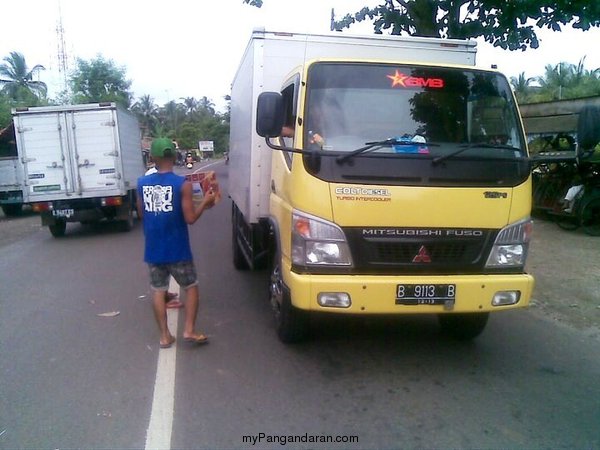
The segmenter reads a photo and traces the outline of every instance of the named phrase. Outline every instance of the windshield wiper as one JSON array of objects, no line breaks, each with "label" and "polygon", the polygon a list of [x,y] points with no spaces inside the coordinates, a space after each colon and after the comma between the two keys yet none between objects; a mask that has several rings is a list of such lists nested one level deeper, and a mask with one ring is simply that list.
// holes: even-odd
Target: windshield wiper
[{"label": "windshield wiper", "polygon": [[417,145],[425,147],[426,146],[439,146],[439,144],[426,142],[427,143],[409,141],[403,140],[399,140],[395,138],[390,138],[385,140],[379,141],[370,142],[366,142],[364,147],[359,148],[344,155],[338,156],[335,162],[342,163],[362,153],[366,152],[375,148],[387,146],[413,146]]},{"label": "windshield wiper", "polygon": [[521,149],[510,145],[502,144],[476,143],[469,143],[467,144],[463,144],[459,146],[459,149],[451,153],[437,157],[432,160],[432,164],[436,165],[448,159],[458,155],[470,149],[475,148],[487,148],[500,149],[515,150],[521,152]]}]

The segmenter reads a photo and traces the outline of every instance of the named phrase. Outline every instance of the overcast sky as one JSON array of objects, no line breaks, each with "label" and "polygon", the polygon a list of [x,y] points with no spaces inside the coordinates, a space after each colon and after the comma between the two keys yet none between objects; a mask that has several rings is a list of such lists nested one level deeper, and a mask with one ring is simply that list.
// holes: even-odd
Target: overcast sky
[{"label": "overcast sky", "polygon": [[[253,29],[260,26],[272,31],[329,32],[331,8],[340,16],[366,5],[379,4],[382,0],[265,0],[261,9],[242,4],[242,0],[148,0],[142,1],[120,0],[16,0],[2,3],[2,24],[0,28],[0,58],[6,57],[11,50],[23,53],[29,66],[41,63],[47,69],[39,78],[49,85],[49,96],[55,96],[62,88],[58,71],[58,43],[57,30],[60,3],[68,61],[71,69],[75,67],[75,58],[92,59],[99,54],[125,68],[136,98],[149,93],[159,105],[185,97],[208,97],[221,109],[243,52]],[[478,46],[477,65],[487,67],[494,63],[509,77],[524,72],[528,77],[542,75],[546,64],[556,64],[563,61],[575,64],[586,55],[586,69],[600,68],[600,30],[596,29],[586,32],[566,28],[561,34],[542,30],[540,49],[510,52],[497,49],[480,41]],[[372,34],[372,25],[363,23],[346,31],[355,34]]]}]

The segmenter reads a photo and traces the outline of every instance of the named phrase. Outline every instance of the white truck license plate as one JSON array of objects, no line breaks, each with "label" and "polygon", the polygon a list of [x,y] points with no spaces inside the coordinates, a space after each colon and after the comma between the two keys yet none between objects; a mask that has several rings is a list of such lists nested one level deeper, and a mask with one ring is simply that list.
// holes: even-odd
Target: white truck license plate
[{"label": "white truck license plate", "polygon": [[54,211],[52,213],[54,217],[60,217],[69,218],[74,215],[74,210],[72,209],[60,209],[56,210],[52,210]]}]

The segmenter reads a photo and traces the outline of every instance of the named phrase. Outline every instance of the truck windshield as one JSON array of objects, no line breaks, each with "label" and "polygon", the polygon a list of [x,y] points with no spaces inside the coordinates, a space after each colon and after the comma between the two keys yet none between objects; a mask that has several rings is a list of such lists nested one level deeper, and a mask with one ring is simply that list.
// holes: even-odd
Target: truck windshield
[{"label": "truck windshield", "polygon": [[[506,78],[497,73],[473,69],[468,69],[364,63],[315,63],[309,71],[304,133],[305,148],[312,148],[316,145],[326,151],[339,152],[350,157],[376,156],[384,154],[389,158],[390,154],[419,156],[439,162],[453,158],[482,158],[515,159],[526,155],[523,135],[512,93]],[[385,143],[364,149],[372,142]]]}]

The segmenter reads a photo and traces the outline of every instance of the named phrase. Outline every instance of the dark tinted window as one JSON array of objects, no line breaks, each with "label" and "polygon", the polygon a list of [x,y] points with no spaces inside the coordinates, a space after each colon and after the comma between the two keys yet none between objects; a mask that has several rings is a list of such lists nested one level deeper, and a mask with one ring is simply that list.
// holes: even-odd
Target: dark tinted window
[{"label": "dark tinted window", "polygon": [[[524,154],[523,138],[516,108],[510,88],[505,78],[497,73],[484,71],[430,67],[376,64],[316,63],[310,70],[308,81],[308,97],[305,114],[305,142],[310,142],[310,133],[318,133],[325,138],[324,150],[347,152],[362,146],[367,142],[393,138],[399,138],[417,143],[436,142],[439,146],[426,148],[423,153],[440,154],[450,153],[460,145],[468,143],[500,144],[517,148],[516,156]],[[464,153],[496,154],[507,149],[492,149],[488,147],[470,150]],[[386,153],[404,153],[408,148],[386,147],[375,151]]]}]

